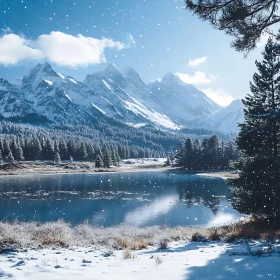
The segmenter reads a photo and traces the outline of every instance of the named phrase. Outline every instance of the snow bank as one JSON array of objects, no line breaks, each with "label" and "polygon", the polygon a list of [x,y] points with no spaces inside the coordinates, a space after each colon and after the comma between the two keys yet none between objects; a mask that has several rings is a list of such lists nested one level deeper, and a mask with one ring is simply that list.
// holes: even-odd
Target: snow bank
[{"label": "snow bank", "polygon": [[[0,255],[0,276],[4,279],[36,280],[77,279],[120,279],[124,280],[139,279],[167,279],[180,280],[197,279],[201,280],[216,279],[225,279],[229,280],[234,279],[280,279],[279,260],[279,245],[274,245],[271,251],[271,244],[255,242],[251,243],[247,242],[232,244],[213,242],[209,243],[189,242],[173,242],[169,245],[169,249],[159,250],[154,247],[138,251],[118,250],[110,251],[104,247],[100,248],[92,247],[83,248],[79,247],[75,247],[64,249],[56,249],[58,248],[35,250],[28,250],[21,252],[10,252]],[[263,254],[256,254],[257,250],[262,250]]]}]

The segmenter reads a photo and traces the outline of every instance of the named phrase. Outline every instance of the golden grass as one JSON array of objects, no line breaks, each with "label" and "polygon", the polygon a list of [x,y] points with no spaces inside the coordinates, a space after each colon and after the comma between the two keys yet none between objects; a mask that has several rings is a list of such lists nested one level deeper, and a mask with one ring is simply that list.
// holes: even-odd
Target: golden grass
[{"label": "golden grass", "polygon": [[123,251],[123,260],[130,259],[134,259],[138,256],[136,255],[132,252],[132,250],[127,249]]},{"label": "golden grass", "polygon": [[226,226],[214,228],[196,228],[184,227],[168,228],[152,227],[142,228],[123,226],[105,228],[92,226],[86,223],[81,225],[73,226],[62,221],[41,224],[34,222],[20,222],[16,221],[12,223],[4,222],[0,222],[0,249],[10,248],[47,247],[56,246],[60,247],[75,246],[88,246],[97,245],[115,249],[132,250],[138,250],[147,248],[149,246],[155,246],[160,249],[167,249],[170,241],[189,240],[196,242],[219,241],[230,242],[241,239],[264,239],[271,241],[280,239],[280,224],[269,224],[264,220],[251,219],[251,220],[240,222]]}]

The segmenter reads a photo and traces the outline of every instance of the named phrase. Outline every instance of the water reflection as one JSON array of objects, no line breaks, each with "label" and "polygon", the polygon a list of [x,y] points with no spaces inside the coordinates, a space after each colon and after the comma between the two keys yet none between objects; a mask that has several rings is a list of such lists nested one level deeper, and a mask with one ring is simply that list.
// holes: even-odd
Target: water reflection
[{"label": "water reflection", "polygon": [[231,206],[229,202],[231,198],[228,187],[221,179],[203,178],[195,175],[176,173],[149,172],[151,173],[89,174],[77,174],[22,176],[0,177],[0,219],[12,220],[16,218],[22,220],[54,221],[62,218],[73,223],[79,223],[87,220],[91,223],[107,226],[116,225],[122,223],[139,226],[162,225],[176,226],[181,225],[213,225],[238,219],[240,215]]},{"label": "water reflection", "polygon": [[177,200],[178,202],[178,197],[175,195],[170,195],[159,199],[149,204],[138,208],[126,214],[125,218],[124,223],[132,225],[139,226],[146,224],[156,219],[161,215],[165,215],[170,212],[173,207],[175,207]]}]

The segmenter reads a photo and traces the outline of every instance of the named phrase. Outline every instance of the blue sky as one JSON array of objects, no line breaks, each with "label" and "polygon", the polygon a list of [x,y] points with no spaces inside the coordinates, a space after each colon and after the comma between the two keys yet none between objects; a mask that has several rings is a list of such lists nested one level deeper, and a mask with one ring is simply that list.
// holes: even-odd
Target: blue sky
[{"label": "blue sky", "polygon": [[11,81],[26,74],[30,68],[40,62],[49,61],[55,70],[83,81],[86,75],[103,69],[109,63],[114,63],[120,70],[131,66],[139,73],[145,82],[150,82],[161,77],[169,71],[176,73],[186,82],[192,83],[222,105],[228,104],[234,98],[240,98],[249,92],[249,83],[255,70],[254,60],[261,58],[262,44],[244,60],[243,54],[234,51],[230,46],[231,38],[226,36],[223,32],[214,30],[206,23],[201,21],[184,10],[184,0],[41,0],[0,0],[0,20],[1,24],[0,45],[0,76]]}]

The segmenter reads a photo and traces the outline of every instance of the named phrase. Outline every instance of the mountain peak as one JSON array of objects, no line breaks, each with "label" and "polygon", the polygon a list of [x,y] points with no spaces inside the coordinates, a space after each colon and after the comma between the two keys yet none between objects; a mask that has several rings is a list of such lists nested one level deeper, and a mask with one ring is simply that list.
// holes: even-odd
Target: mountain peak
[{"label": "mountain peak", "polygon": [[24,77],[23,82],[30,81],[28,80],[34,81],[38,81],[45,78],[58,78],[59,76],[53,69],[51,65],[47,62],[46,62],[42,64],[40,63],[36,65],[36,66],[31,69],[28,75]]},{"label": "mountain peak", "polygon": [[1,89],[1,88],[10,86],[10,83],[5,79],[0,77],[0,91]]},{"label": "mountain peak", "polygon": [[48,72],[52,71],[55,72],[52,67],[48,62],[44,62],[46,63],[41,63],[37,64],[34,68],[31,69],[31,72]]},{"label": "mountain peak", "polygon": [[102,73],[108,78],[113,80],[118,83],[122,83],[121,84],[125,83],[125,79],[124,75],[120,72],[114,64],[109,64]]},{"label": "mountain peak", "polygon": [[121,73],[118,69],[115,64],[111,63],[112,64],[108,64],[104,71],[104,72],[115,73],[113,72],[117,73]]},{"label": "mountain peak", "polygon": [[124,72],[126,75],[135,76],[139,76],[139,75],[135,69],[131,67],[129,67],[125,69]]},{"label": "mountain peak", "polygon": [[124,73],[126,78],[128,79],[132,79],[137,82],[143,84],[144,84],[144,83],[140,76],[136,70],[130,67],[126,69],[125,68]]},{"label": "mountain peak", "polygon": [[237,100],[233,100],[226,108],[237,109],[242,108],[244,107],[243,103],[241,99],[235,99]]},{"label": "mountain peak", "polygon": [[161,81],[161,82],[166,83],[170,83],[179,82],[180,80],[173,72],[169,71],[168,73],[164,75]]},{"label": "mountain peak", "polygon": [[0,78],[0,82],[1,84],[9,82],[7,80],[1,77]]},{"label": "mountain peak", "polygon": [[47,62],[46,62],[42,64],[41,63],[42,70],[46,71],[53,70],[52,66]]}]

